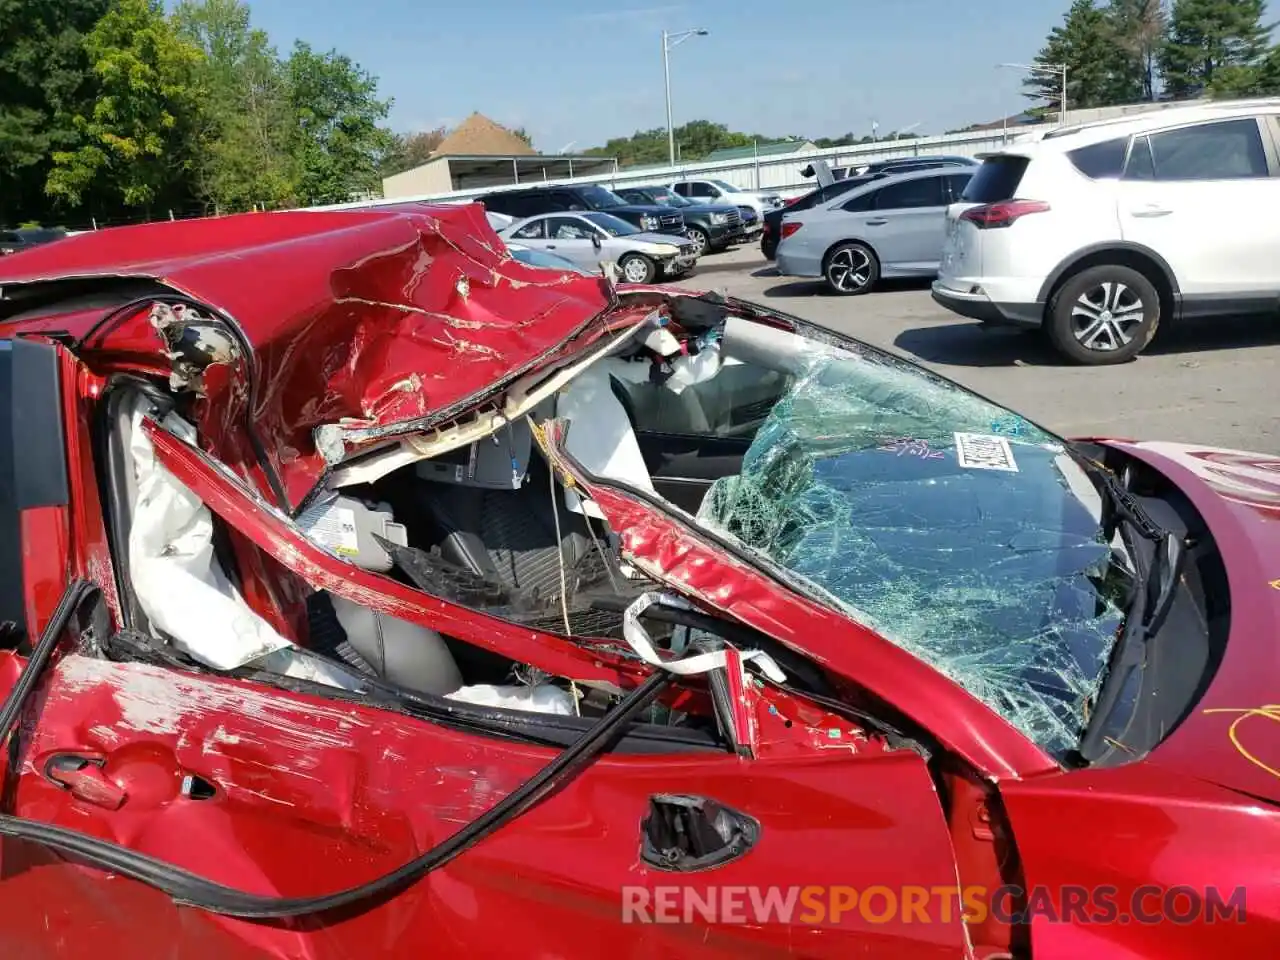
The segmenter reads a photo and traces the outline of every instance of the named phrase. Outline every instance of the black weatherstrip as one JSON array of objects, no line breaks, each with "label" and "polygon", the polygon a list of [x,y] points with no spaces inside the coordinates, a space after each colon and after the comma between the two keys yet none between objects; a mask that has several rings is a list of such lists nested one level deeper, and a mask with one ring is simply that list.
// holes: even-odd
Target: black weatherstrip
[{"label": "black weatherstrip", "polygon": [[57,349],[52,345],[18,339],[11,342],[11,375],[12,449],[14,453],[14,500],[18,510],[67,504],[69,500],[66,453]]},{"label": "black weatherstrip", "polygon": [[7,629],[0,629],[0,634],[19,631],[25,623],[24,601],[23,554],[19,511],[16,498],[14,464],[16,450],[13,433],[14,419],[12,415],[13,377],[13,341],[0,339],[0,626],[7,625]]}]

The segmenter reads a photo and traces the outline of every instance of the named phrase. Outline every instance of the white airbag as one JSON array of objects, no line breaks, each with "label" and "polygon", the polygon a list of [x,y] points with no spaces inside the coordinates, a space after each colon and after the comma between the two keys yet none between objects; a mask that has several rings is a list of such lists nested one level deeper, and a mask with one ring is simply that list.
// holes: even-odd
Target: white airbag
[{"label": "white airbag", "polygon": [[503,686],[479,685],[464,687],[445,697],[450,700],[492,707],[567,716],[574,715],[574,700],[569,692],[550,684],[543,684],[536,686]]},{"label": "white airbag", "polygon": [[[614,394],[609,383],[610,374],[631,383],[647,377],[647,365],[611,359],[602,361],[583,371],[560,392],[556,401],[556,416],[569,422],[565,443],[565,451],[593,475],[618,482],[656,495],[633,429],[624,407]],[[566,491],[565,499],[568,510],[583,513],[582,501],[571,491]]]},{"label": "white airbag", "polygon": [[[140,397],[135,403],[131,418],[130,450],[137,486],[128,546],[131,584],[140,604],[154,628],[169,636],[174,646],[209,667],[226,671],[251,664],[264,670],[353,690],[359,685],[356,677],[302,652],[253,611],[226,578],[214,554],[212,516],[200,499],[157,460],[151,440],[143,427],[148,402]],[[181,439],[194,443],[194,428],[172,413],[163,420],[162,427]]]}]

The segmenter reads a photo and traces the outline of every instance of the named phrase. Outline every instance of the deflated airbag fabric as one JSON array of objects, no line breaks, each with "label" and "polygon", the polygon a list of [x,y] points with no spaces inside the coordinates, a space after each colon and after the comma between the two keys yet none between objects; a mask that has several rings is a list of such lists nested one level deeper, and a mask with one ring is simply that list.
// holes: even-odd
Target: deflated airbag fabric
[{"label": "deflated airbag fabric", "polygon": [[[173,645],[213,669],[230,670],[251,664],[263,670],[354,690],[357,678],[301,652],[250,608],[224,574],[214,554],[212,516],[201,500],[158,461],[143,423],[150,402],[140,396],[134,402],[129,444],[137,490],[129,533],[129,568],[131,585],[151,625],[171,638]],[[194,429],[172,413],[164,419],[163,428],[186,440],[194,439]]]},{"label": "deflated airbag fabric", "polygon": [[893,360],[836,352],[813,342],[802,373],[765,421],[745,457],[740,475],[716,481],[700,509],[699,522],[738,541],[808,589],[947,675],[1048,751],[1060,755],[1075,744],[1112,648],[1122,616],[1096,585],[1111,556],[1096,518],[1071,488],[1064,471],[1078,469],[1054,438],[1010,412]]}]

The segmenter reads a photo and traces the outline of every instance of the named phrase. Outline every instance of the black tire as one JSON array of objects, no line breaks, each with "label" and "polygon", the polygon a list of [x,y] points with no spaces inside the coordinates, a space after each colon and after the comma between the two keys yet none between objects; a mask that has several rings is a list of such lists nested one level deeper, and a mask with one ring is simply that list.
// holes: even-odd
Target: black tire
[{"label": "black tire", "polygon": [[696,254],[700,256],[713,251],[709,235],[705,231],[698,227],[694,226],[687,229],[686,234],[695,247]]},{"label": "black tire", "polygon": [[761,237],[761,253],[766,259],[771,261],[776,258],[777,242],[773,240],[767,234]]},{"label": "black tire", "polygon": [[858,242],[847,242],[836,245],[828,252],[823,263],[823,276],[828,288],[835,294],[845,296],[862,295],[872,290],[879,281],[880,268],[878,259],[870,247]]},{"label": "black tire", "polygon": [[[650,258],[638,253],[627,253],[618,262],[623,281],[630,283],[651,284],[657,272],[656,264]],[[639,272],[643,268],[643,277]]]},{"label": "black tire", "polygon": [[1159,294],[1151,280],[1137,270],[1121,265],[1105,264],[1089,268],[1070,278],[1059,288],[1050,302],[1046,322],[1050,342],[1057,351],[1075,363],[1085,365],[1112,365],[1132,361],[1150,342],[1159,327],[1161,307]]}]

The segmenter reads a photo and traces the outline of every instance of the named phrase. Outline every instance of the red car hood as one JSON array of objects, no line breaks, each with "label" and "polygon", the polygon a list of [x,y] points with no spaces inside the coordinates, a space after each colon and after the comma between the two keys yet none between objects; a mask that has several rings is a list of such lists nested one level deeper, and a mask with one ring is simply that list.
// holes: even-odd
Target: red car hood
[{"label": "red car hood", "polygon": [[[590,340],[593,324],[617,299],[604,279],[554,273],[513,260],[476,204],[461,206],[411,206],[353,211],[268,213],[153,224],[78,235],[0,261],[0,284],[8,290],[30,284],[78,279],[141,278],[155,281],[215,309],[238,325],[251,350],[247,372],[253,383],[248,417],[290,510],[297,507],[318,482],[327,466],[315,447],[314,431],[338,423],[356,443],[423,428],[457,415],[546,360],[572,339]],[[142,318],[128,334],[121,330],[114,345],[136,349],[152,340],[157,354],[164,347]],[[114,346],[109,337],[88,346],[109,350]],[[225,462],[237,462],[232,451],[214,450]]]},{"label": "red car hood", "polygon": [[1280,457],[1224,449],[1159,442],[1133,443],[1113,442],[1113,446],[1143,460],[1167,476],[1187,494],[1204,517],[1220,549],[1226,570],[1231,598],[1231,623],[1224,657],[1205,694],[1192,713],[1149,757],[1152,763],[1238,791],[1280,803],[1280,597]]}]

